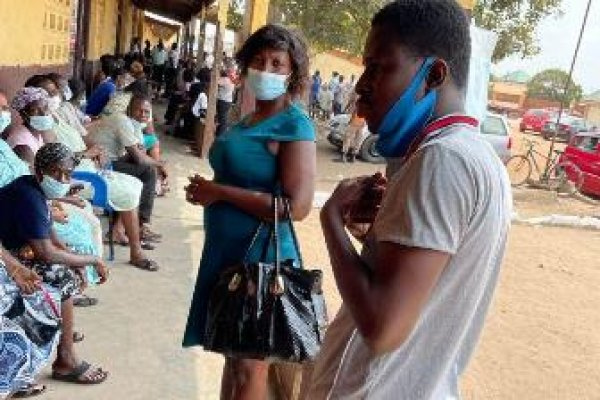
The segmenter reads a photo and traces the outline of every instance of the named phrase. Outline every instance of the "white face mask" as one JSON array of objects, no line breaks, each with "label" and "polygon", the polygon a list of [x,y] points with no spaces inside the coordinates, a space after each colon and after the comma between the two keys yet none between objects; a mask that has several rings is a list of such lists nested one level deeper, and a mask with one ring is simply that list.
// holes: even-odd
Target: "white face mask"
[{"label": "white face mask", "polygon": [[50,111],[50,112],[54,113],[55,112],[59,109],[62,102],[60,97],[59,95],[55,95],[55,96],[49,98],[48,101],[48,107]]}]

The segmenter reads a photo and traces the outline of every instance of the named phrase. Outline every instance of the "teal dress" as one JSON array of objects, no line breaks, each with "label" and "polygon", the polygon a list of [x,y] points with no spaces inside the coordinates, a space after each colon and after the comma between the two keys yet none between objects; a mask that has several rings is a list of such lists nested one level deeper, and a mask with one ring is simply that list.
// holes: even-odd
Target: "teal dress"
[{"label": "teal dress", "polygon": [[[280,113],[252,126],[248,126],[244,120],[217,138],[210,152],[210,162],[214,172],[214,178],[217,183],[267,193],[274,193],[278,187],[278,166],[277,157],[268,150],[268,142],[315,141],[315,130],[312,122],[299,105],[294,104]],[[205,240],[200,266],[183,342],[184,347],[204,344],[205,326],[209,297],[220,273],[225,269],[242,261],[256,230],[260,223],[259,219],[228,203],[220,202],[207,207],[204,212]],[[289,228],[282,223],[281,228],[281,259],[298,259]],[[258,261],[264,244],[268,239],[268,234],[265,230],[250,253],[248,261]],[[267,261],[273,261],[273,252],[269,251]]]}]

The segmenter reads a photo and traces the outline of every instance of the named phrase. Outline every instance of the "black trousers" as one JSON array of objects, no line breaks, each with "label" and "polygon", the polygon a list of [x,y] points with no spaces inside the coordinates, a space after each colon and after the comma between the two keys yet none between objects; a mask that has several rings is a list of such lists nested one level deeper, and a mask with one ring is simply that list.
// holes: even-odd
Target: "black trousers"
[{"label": "black trousers", "polygon": [[223,132],[224,134],[228,128],[228,120],[230,108],[232,103],[220,100],[218,100],[217,105],[217,121],[216,136],[220,136]]},{"label": "black trousers", "polygon": [[139,209],[139,217],[141,223],[150,223],[151,218],[153,211],[154,201],[156,194],[156,187],[157,177],[156,168],[150,165],[138,164],[123,160],[118,160],[112,162],[113,170],[133,176],[139,179],[143,184]]}]

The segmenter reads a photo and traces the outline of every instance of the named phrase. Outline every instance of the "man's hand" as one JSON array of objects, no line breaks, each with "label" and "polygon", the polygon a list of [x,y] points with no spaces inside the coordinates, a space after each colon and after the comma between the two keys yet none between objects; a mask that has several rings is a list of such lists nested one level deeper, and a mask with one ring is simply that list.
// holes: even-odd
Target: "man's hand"
[{"label": "man's hand", "polygon": [[98,258],[98,259],[94,267],[100,278],[100,280],[97,284],[104,284],[108,279],[109,274],[109,270],[108,268],[102,259]]},{"label": "man's hand", "polygon": [[323,208],[323,212],[332,212],[340,215],[346,224],[357,223],[372,223],[379,209],[387,183],[386,179],[380,172],[372,176],[369,176],[347,179],[341,182]]},{"label": "man's hand", "polygon": [[35,272],[25,267],[20,266],[16,271],[13,276],[13,280],[22,292],[27,295],[30,295],[39,290],[41,286],[42,280]]},{"label": "man's hand", "polygon": [[196,175],[196,176],[189,178],[191,184],[185,187],[186,193],[186,200],[192,204],[206,207],[220,200],[220,185]]},{"label": "man's hand", "polygon": [[159,167],[158,166],[158,171],[161,176],[161,177],[163,180],[168,178],[168,174],[165,163],[162,160],[161,163]]}]

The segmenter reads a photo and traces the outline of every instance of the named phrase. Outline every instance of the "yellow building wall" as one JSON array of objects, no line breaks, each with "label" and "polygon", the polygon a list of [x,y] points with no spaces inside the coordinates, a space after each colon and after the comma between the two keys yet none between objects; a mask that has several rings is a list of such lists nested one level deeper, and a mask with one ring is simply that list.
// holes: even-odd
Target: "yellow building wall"
[{"label": "yellow building wall", "polygon": [[0,45],[2,49],[0,53],[0,66],[50,65],[65,64],[69,62],[69,46],[71,19],[71,7],[74,0],[0,0]]},{"label": "yellow building wall", "polygon": [[349,80],[351,75],[355,75],[356,79],[360,77],[364,68],[359,64],[338,56],[328,52],[320,53],[311,58],[310,63],[310,70],[312,75],[317,70],[319,70],[324,83],[327,82],[331,77],[333,72],[335,71],[339,73]]},{"label": "yellow building wall", "polygon": [[117,37],[118,7],[118,0],[93,0],[91,4],[90,23],[90,31],[87,57],[88,61],[97,60],[105,53],[114,54]]}]

